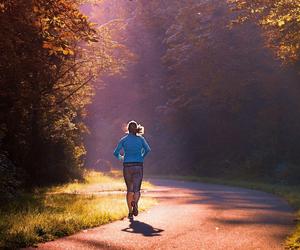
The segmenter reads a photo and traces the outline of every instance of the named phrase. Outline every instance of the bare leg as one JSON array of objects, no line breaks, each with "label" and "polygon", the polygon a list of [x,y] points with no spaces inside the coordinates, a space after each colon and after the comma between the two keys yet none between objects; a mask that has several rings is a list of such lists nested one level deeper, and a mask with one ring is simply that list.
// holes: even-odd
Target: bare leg
[{"label": "bare leg", "polygon": [[127,192],[127,195],[126,196],[127,202],[129,213],[132,213],[132,208],[131,203],[134,199],[134,193],[132,192]]}]

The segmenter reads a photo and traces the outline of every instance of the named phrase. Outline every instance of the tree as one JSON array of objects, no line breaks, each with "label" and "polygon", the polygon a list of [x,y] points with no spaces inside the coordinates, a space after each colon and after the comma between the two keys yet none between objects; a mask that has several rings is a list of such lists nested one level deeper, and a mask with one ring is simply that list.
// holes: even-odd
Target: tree
[{"label": "tree", "polygon": [[88,122],[91,126],[91,134],[88,146],[89,150],[89,164],[95,167],[94,162],[113,161],[111,153],[115,142],[122,133],[120,126],[128,119],[136,119],[145,125],[147,138],[155,150],[155,155],[149,157],[147,171],[163,173],[176,173],[207,175],[231,175],[259,177],[274,176],[278,165],[295,165],[300,160],[297,154],[299,147],[299,106],[298,99],[299,91],[298,76],[290,65],[282,68],[279,60],[274,56],[271,50],[265,47],[260,28],[252,21],[231,30],[228,26],[237,14],[232,12],[226,2],[217,0],[211,1],[188,0],[184,1],[162,0],[129,2],[121,2],[117,0],[108,0],[95,7],[86,8],[88,13],[96,22],[105,23],[121,22],[125,24],[119,31],[118,41],[124,44],[137,55],[137,60],[128,65],[128,69],[121,78],[106,78],[107,88],[96,93],[96,101],[90,107],[92,115],[88,117]]},{"label": "tree", "polygon": [[83,158],[85,151],[82,134],[88,131],[82,120],[86,113],[86,105],[90,102],[93,95],[95,86],[92,81],[101,74],[118,71],[122,66],[122,58],[118,59],[112,53],[122,47],[111,40],[109,29],[105,27],[98,27],[79,11],[79,5],[73,1],[65,0],[38,1],[34,0],[29,1],[1,0],[0,5],[0,21],[1,25],[0,36],[0,73],[1,113],[0,117],[2,144],[3,149],[8,151],[10,157],[18,167],[25,169],[27,174],[27,183],[41,183],[67,180],[75,177],[79,178],[83,164]]},{"label": "tree", "polygon": [[247,1],[229,0],[233,10],[239,12],[239,16],[234,22],[240,23],[251,19],[254,20],[261,25],[265,32],[266,40],[268,46],[274,49],[278,57],[282,59],[286,63],[291,63],[289,62],[297,63],[299,62],[300,50],[300,8],[298,0],[274,0],[276,1],[265,0]]}]

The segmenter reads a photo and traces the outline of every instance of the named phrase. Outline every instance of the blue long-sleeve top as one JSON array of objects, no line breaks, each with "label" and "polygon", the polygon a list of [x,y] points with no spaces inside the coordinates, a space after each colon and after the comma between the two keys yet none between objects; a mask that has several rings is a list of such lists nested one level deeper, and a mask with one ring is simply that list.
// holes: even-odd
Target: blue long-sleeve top
[{"label": "blue long-sleeve top", "polygon": [[[121,138],[118,144],[113,153],[115,157],[122,161],[127,162],[143,162],[145,157],[150,151],[151,150],[149,145],[144,137],[140,135],[135,135],[130,133]],[[120,153],[120,152],[122,148],[124,153],[124,159]]]}]

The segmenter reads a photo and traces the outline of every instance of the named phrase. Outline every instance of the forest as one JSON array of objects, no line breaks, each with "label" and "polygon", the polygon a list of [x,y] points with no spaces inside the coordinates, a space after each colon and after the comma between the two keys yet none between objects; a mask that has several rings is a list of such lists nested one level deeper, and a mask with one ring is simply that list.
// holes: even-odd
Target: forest
[{"label": "forest", "polygon": [[220,1],[161,1],[105,1],[97,5],[87,5],[82,9],[93,21],[105,24],[115,22],[123,22],[122,30],[118,29],[116,40],[125,45],[138,57],[127,66],[123,77],[113,76],[105,79],[107,86],[103,91],[97,92],[95,100],[89,107],[90,114],[87,121],[92,133],[87,139],[87,165],[95,168],[106,169],[119,164],[111,159],[111,151],[115,142],[122,133],[120,125],[132,117],[146,126],[145,135],[154,149],[144,170],[151,174],[175,174],[203,176],[259,179],[285,183],[299,183],[300,178],[299,157],[299,93],[299,6],[297,1]]},{"label": "forest", "polygon": [[104,171],[121,167],[111,154],[119,138],[123,133],[122,126],[133,119],[145,126],[145,136],[153,149],[144,169],[149,174],[171,174],[267,180],[287,184],[299,184],[300,176],[300,74],[299,62],[300,40],[300,8],[298,0],[255,1],[221,0],[132,0],[73,1],[69,0],[0,0],[0,200],[10,198],[19,187],[30,187],[64,182],[74,179],[81,179],[84,168],[91,168]]}]

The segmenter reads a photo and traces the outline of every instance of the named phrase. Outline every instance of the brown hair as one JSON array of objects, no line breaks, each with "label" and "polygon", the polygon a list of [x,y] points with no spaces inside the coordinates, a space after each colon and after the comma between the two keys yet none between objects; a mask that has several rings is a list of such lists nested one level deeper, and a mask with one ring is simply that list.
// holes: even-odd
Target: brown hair
[{"label": "brown hair", "polygon": [[128,122],[127,127],[128,132],[136,135],[137,134],[143,134],[144,132],[144,127],[137,123],[138,122],[131,120],[133,121]]}]

